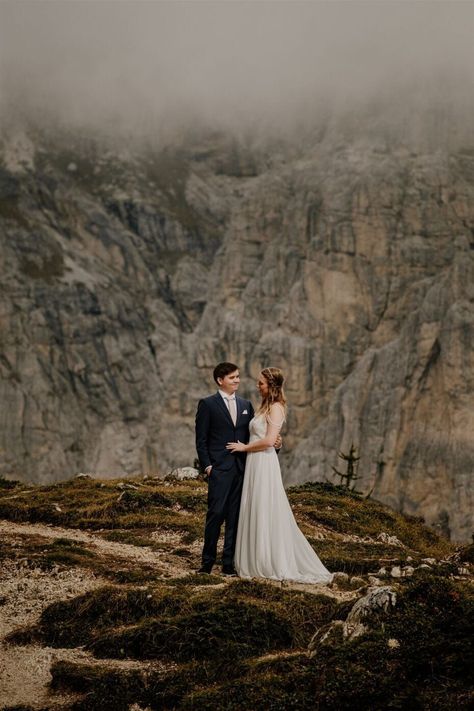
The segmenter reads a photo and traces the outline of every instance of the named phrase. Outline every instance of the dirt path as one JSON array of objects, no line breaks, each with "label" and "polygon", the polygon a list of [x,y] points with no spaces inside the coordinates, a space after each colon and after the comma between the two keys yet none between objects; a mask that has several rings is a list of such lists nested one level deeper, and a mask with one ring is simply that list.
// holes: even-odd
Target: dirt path
[{"label": "dirt path", "polygon": [[[49,648],[36,645],[14,646],[5,643],[5,636],[15,629],[34,624],[47,606],[55,602],[71,598],[110,583],[105,578],[78,567],[46,570],[31,566],[27,560],[2,560],[1,565],[0,588],[0,709],[6,704],[11,706],[23,704],[40,707],[47,703],[49,708],[55,708],[48,694],[48,685],[51,679],[50,669],[53,662],[59,660],[94,663],[95,659],[82,650]],[[21,550],[22,542],[31,537],[41,537],[45,539],[66,538],[82,543],[99,555],[146,564],[177,577],[190,572],[179,565],[171,564],[162,552],[123,543],[111,542],[89,532],[43,524],[22,524],[1,520],[0,525],[0,538]],[[135,665],[144,668],[142,663],[111,660],[111,664],[118,665],[122,668],[130,668]],[[71,697],[61,696],[57,703],[63,703]]]},{"label": "dirt path", "polygon": [[116,558],[132,560],[136,563],[143,563],[153,567],[157,567],[173,575],[182,575],[189,571],[175,565],[171,565],[166,559],[166,553],[145,547],[118,542],[108,541],[96,534],[84,531],[45,524],[16,523],[2,520],[0,524],[0,536],[4,537],[27,536],[40,536],[47,539],[64,538],[86,544],[92,550],[100,555],[108,555]]},{"label": "dirt path", "polygon": [[47,686],[51,680],[50,669],[52,662],[56,659],[64,658],[78,650],[58,650],[37,645],[15,646],[5,644],[4,639],[7,634],[17,628],[35,623],[45,607],[54,602],[74,597],[105,584],[105,580],[89,572],[76,568],[59,571],[45,571],[38,568],[32,568],[17,561],[2,561],[0,588],[0,599],[2,603],[0,607],[0,701],[9,705],[34,704],[40,705],[47,701]]}]

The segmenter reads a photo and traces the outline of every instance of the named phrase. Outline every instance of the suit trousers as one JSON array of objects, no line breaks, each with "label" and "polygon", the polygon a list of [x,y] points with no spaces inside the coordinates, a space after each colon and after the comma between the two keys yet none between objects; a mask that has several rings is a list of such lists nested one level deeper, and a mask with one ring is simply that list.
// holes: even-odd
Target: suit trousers
[{"label": "suit trousers", "polygon": [[235,464],[231,469],[222,471],[217,467],[213,467],[208,482],[208,508],[204,536],[204,545],[202,555],[202,565],[214,565],[216,558],[218,541],[222,524],[225,523],[224,545],[222,559],[223,565],[229,566],[233,565],[240,505],[243,483],[243,472]]}]

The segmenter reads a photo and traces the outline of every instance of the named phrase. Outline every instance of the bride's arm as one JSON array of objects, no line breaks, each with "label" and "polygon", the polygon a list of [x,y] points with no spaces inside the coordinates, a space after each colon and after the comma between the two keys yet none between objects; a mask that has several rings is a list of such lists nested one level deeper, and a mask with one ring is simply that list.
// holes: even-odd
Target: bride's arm
[{"label": "bride's arm", "polygon": [[233,452],[255,452],[262,451],[275,446],[281,427],[284,421],[283,409],[278,403],[274,403],[271,407],[267,419],[267,428],[265,437],[250,443],[246,444],[240,442],[228,443],[226,448]]}]

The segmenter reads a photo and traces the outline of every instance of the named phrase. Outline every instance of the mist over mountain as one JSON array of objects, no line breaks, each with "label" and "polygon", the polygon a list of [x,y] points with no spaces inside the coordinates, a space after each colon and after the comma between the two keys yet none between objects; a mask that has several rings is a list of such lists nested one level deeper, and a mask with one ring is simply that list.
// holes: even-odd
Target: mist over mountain
[{"label": "mist over mountain", "polygon": [[333,480],[339,452],[354,443],[361,453],[358,488],[404,512],[417,515],[457,540],[469,538],[473,525],[472,478],[474,271],[474,158],[471,26],[473,5],[465,3],[23,3],[0,5],[0,262],[1,266],[0,429],[0,474],[46,484],[86,470],[101,476],[167,471],[170,467],[191,464],[194,458],[193,423],[197,399],[212,389],[211,371],[217,360],[230,359],[242,366],[242,394],[254,397],[253,380],[263,365],[279,365],[288,374],[289,417],[281,459],[286,483]]},{"label": "mist over mountain", "polygon": [[[440,99],[456,105],[472,99],[474,54],[472,43],[474,12],[471,2],[317,2],[233,3],[211,2],[48,2],[36,1],[3,2],[0,7],[0,99],[3,110],[10,106],[61,120],[69,126],[92,127],[106,134],[122,130],[155,136],[197,123],[213,128],[237,131],[260,128],[294,131],[295,127],[327,111],[343,113],[390,98],[392,104],[403,103],[413,118],[426,100]],[[412,86],[411,96],[404,90]]]}]

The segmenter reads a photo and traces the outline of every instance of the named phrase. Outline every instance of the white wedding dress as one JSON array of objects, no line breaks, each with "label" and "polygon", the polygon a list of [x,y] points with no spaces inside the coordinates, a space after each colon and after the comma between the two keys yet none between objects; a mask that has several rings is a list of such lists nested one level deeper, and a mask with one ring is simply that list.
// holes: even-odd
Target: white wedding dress
[{"label": "white wedding dress", "polygon": [[[297,525],[290,506],[282,481],[278,455],[272,446],[264,451],[247,453],[238,527],[235,556],[235,567],[240,577],[247,578],[257,577],[278,580],[289,580],[307,583],[328,583],[334,577],[325,567]],[[253,418],[250,423],[250,442],[265,438],[267,423],[264,413]]]}]

